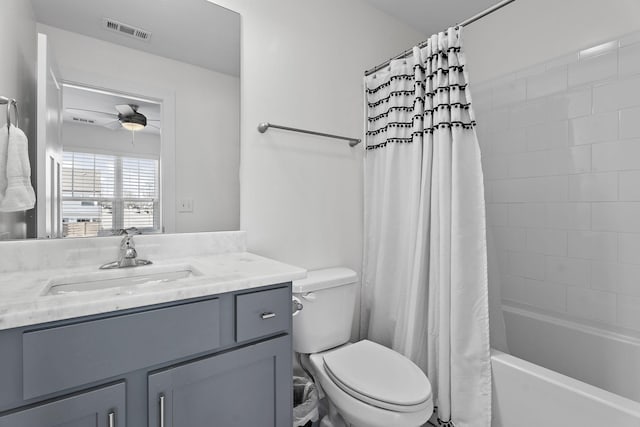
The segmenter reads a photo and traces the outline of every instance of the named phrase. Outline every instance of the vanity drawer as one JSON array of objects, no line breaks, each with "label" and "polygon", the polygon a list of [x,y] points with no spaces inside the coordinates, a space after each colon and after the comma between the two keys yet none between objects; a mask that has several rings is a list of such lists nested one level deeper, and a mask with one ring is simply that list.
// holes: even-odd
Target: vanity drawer
[{"label": "vanity drawer", "polygon": [[23,351],[23,397],[27,399],[48,394],[126,373],[165,362],[212,350],[220,346],[220,306],[218,298],[205,301],[186,304],[64,326],[24,333],[22,337]]},{"label": "vanity drawer", "polygon": [[236,295],[236,341],[240,342],[275,333],[289,330],[291,322],[291,292],[289,287],[283,287],[268,290]]}]

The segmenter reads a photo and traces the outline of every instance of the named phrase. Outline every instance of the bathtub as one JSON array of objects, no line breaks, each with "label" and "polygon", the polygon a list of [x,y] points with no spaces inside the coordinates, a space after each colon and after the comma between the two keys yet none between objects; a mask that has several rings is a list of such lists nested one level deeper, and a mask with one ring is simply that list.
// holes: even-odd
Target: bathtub
[{"label": "bathtub", "polygon": [[640,427],[640,344],[631,338],[520,308],[504,305],[508,345],[512,355],[492,350],[493,400],[493,427]]}]

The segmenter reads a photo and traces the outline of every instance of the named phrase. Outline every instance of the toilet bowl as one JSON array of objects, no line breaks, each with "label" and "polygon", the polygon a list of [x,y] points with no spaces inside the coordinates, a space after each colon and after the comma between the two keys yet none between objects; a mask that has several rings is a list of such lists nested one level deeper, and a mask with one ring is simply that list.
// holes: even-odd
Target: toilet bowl
[{"label": "toilet bowl", "polygon": [[356,273],[343,267],[309,272],[307,278],[293,283],[294,297],[302,303],[303,309],[294,317],[293,334],[294,350],[302,355],[302,364],[312,375],[329,402],[329,414],[321,421],[321,427],[415,427],[423,425],[429,418],[433,411],[431,387],[428,379],[419,367],[402,355],[388,348],[368,340],[364,340],[354,343],[348,343],[355,304]]}]

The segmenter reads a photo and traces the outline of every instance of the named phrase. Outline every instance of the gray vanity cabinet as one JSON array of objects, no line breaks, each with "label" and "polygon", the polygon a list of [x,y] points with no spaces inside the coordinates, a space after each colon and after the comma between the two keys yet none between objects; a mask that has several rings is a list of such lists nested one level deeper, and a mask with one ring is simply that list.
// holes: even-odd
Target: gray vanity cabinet
[{"label": "gray vanity cabinet", "polygon": [[186,426],[201,427],[209,426],[224,427],[246,427],[250,426],[271,427],[291,425],[289,410],[291,406],[289,337],[281,337],[155,373],[149,376],[149,427],[182,427]]},{"label": "gray vanity cabinet", "polygon": [[125,427],[125,386],[123,382],[117,384],[39,405],[0,417],[0,427]]},{"label": "gray vanity cabinet", "polygon": [[292,398],[291,283],[282,284],[90,316],[0,331],[0,427],[225,427],[283,427],[292,425]]}]

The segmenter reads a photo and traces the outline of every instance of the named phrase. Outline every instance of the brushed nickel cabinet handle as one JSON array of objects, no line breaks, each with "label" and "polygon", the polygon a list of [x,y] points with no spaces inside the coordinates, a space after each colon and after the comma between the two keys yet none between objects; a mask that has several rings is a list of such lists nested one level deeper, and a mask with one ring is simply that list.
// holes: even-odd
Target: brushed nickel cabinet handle
[{"label": "brushed nickel cabinet handle", "polygon": [[266,312],[261,314],[261,318],[264,320],[269,319],[276,317],[276,313],[270,312]]},{"label": "brushed nickel cabinet handle", "polygon": [[164,420],[165,414],[165,396],[164,394],[160,394],[159,399],[159,409],[160,413],[159,420],[159,427],[165,427],[165,418]]},{"label": "brushed nickel cabinet handle", "polygon": [[113,411],[109,413],[108,414],[108,427],[115,427],[116,425],[115,416],[115,412]]}]

